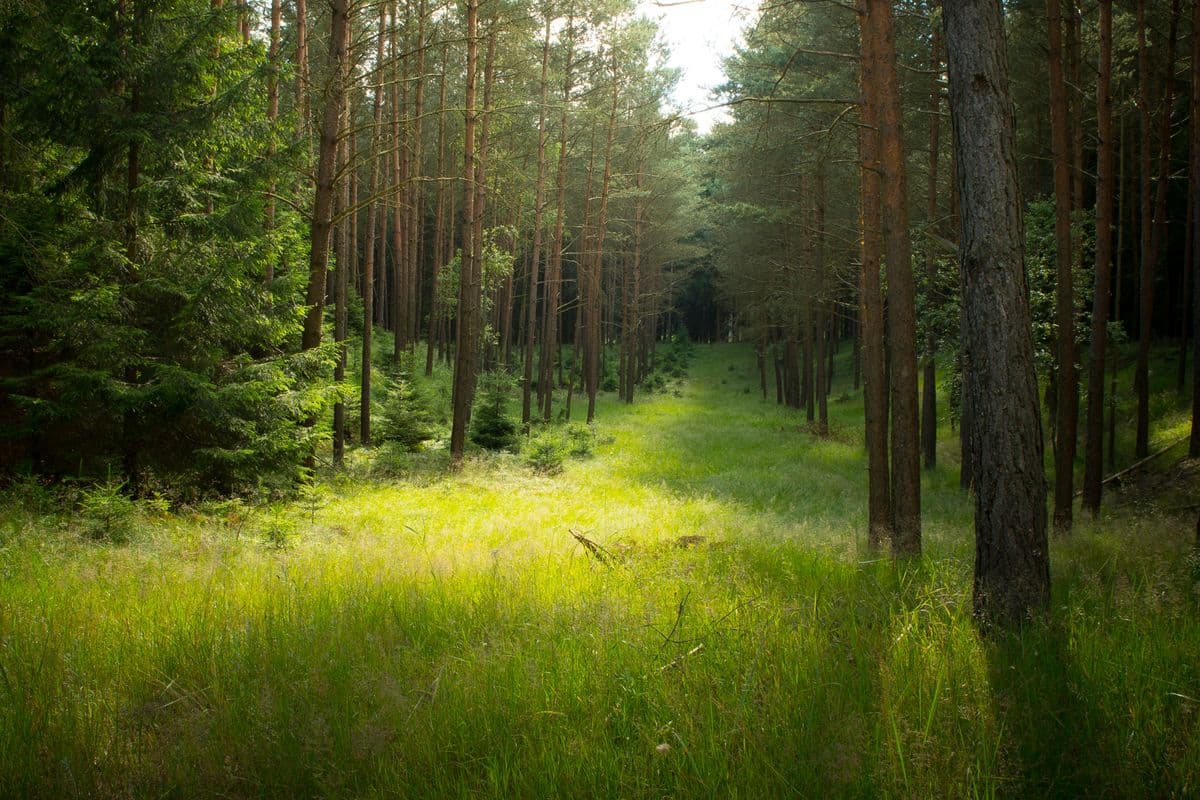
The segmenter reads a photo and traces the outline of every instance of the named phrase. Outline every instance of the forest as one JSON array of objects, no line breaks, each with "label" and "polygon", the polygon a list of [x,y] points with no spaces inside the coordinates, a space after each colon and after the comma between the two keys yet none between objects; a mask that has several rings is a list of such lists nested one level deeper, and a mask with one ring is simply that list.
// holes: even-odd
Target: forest
[{"label": "forest", "polygon": [[1177,0],[776,0],[737,5],[740,33],[704,110],[682,104],[665,12],[728,0],[3,0],[0,16],[0,798],[1188,797],[1200,793],[1200,2]]}]

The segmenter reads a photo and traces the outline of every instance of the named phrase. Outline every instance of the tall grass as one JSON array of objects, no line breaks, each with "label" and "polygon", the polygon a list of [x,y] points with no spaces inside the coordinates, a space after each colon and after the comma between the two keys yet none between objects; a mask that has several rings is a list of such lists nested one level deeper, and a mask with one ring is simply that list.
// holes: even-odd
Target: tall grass
[{"label": "tall grass", "polygon": [[[831,438],[814,438],[797,415],[760,401],[748,349],[717,345],[701,349],[687,381],[628,407],[604,397],[596,454],[547,477],[511,454],[474,456],[455,474],[439,451],[412,456],[383,478],[356,452],[347,475],[327,477],[311,497],[285,506],[250,509],[226,504],[168,516],[142,509],[127,545],[95,543],[81,520],[44,503],[13,497],[0,516],[0,797],[803,797],[1184,796],[1200,791],[1200,618],[1188,520],[1149,507],[1119,508],[1053,545],[1054,607],[1017,634],[981,639],[970,619],[971,507],[956,487],[952,438],[945,431],[943,469],[924,476],[926,556],[899,567],[865,549],[861,401],[835,384]],[[599,562],[569,534],[573,530],[603,546],[609,557]]]}]

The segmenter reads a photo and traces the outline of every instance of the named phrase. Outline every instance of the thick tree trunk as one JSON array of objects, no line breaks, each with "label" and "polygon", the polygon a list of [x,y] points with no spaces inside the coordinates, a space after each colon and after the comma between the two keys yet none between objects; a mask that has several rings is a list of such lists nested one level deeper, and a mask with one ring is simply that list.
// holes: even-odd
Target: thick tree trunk
[{"label": "thick tree trunk", "polygon": [[963,386],[973,411],[969,434],[975,455],[976,541],[974,604],[976,615],[986,622],[1016,622],[1048,604],[1050,590],[1042,439],[1024,261],[1021,196],[1017,183],[1014,106],[1010,95],[1002,9],[999,0],[959,0],[944,6],[946,48],[961,211],[960,261],[963,272],[963,346],[969,358]]},{"label": "thick tree trunk", "polygon": [[1099,30],[1100,36],[1099,72],[1097,80],[1097,182],[1095,267],[1088,383],[1085,465],[1083,484],[1083,508],[1096,515],[1101,506],[1103,471],[1104,392],[1108,318],[1111,294],[1112,233],[1114,194],[1113,157],[1113,131],[1111,85],[1112,59],[1112,0],[1101,0],[1099,4]]}]

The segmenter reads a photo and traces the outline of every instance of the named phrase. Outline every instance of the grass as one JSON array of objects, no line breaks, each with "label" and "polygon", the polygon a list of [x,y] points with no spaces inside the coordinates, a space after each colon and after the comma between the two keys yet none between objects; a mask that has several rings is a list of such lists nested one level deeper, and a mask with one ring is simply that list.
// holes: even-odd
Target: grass
[{"label": "grass", "polygon": [[[1146,503],[1120,504],[1053,544],[1054,608],[1018,633],[981,640],[969,616],[972,545],[969,501],[958,491],[954,438],[944,430],[939,471],[924,474],[925,556],[897,566],[865,549],[865,473],[859,438],[861,401],[842,377],[833,389],[831,438],[814,438],[797,414],[760,401],[750,349],[721,345],[699,348],[689,379],[627,407],[603,395],[595,456],[567,461],[561,474],[541,475],[512,454],[476,454],[455,474],[439,449],[400,460],[382,478],[366,451],[352,451],[347,470],[294,503],[254,508],[231,502],[168,515],[153,506],[137,510],[128,545],[97,544],[82,521],[30,486],[0,509],[0,797],[804,797],[1183,796],[1200,792],[1200,566],[1189,548],[1194,520]],[[604,546],[612,561],[599,563],[570,534],[571,529]]]}]

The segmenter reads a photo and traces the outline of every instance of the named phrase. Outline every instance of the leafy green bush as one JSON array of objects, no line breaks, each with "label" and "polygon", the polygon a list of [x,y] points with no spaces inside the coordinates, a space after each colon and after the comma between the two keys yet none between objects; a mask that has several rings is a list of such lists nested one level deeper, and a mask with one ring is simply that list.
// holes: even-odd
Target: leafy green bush
[{"label": "leafy green bush", "polygon": [[585,457],[592,454],[595,441],[595,432],[592,426],[581,423],[572,423],[566,427],[566,445],[567,453],[573,457]]},{"label": "leafy green bush", "polygon": [[374,437],[381,442],[395,442],[409,452],[419,451],[424,442],[435,437],[437,430],[433,408],[417,383],[402,374],[392,384],[386,397]]},{"label": "leafy green bush", "polygon": [[505,450],[514,448],[517,443],[518,423],[508,415],[506,408],[512,380],[506,374],[499,372],[492,372],[484,375],[480,382],[481,388],[473,416],[470,436],[473,442],[489,450]]},{"label": "leafy green bush", "polygon": [[125,482],[111,479],[105,482],[84,490],[81,494],[79,503],[83,521],[88,534],[94,539],[113,543],[121,543],[127,541],[133,529],[136,509],[136,503],[124,492]]},{"label": "leafy green bush", "polygon": [[552,431],[545,431],[528,438],[522,450],[522,459],[536,471],[546,474],[555,474],[561,471],[566,455],[562,440]]}]

